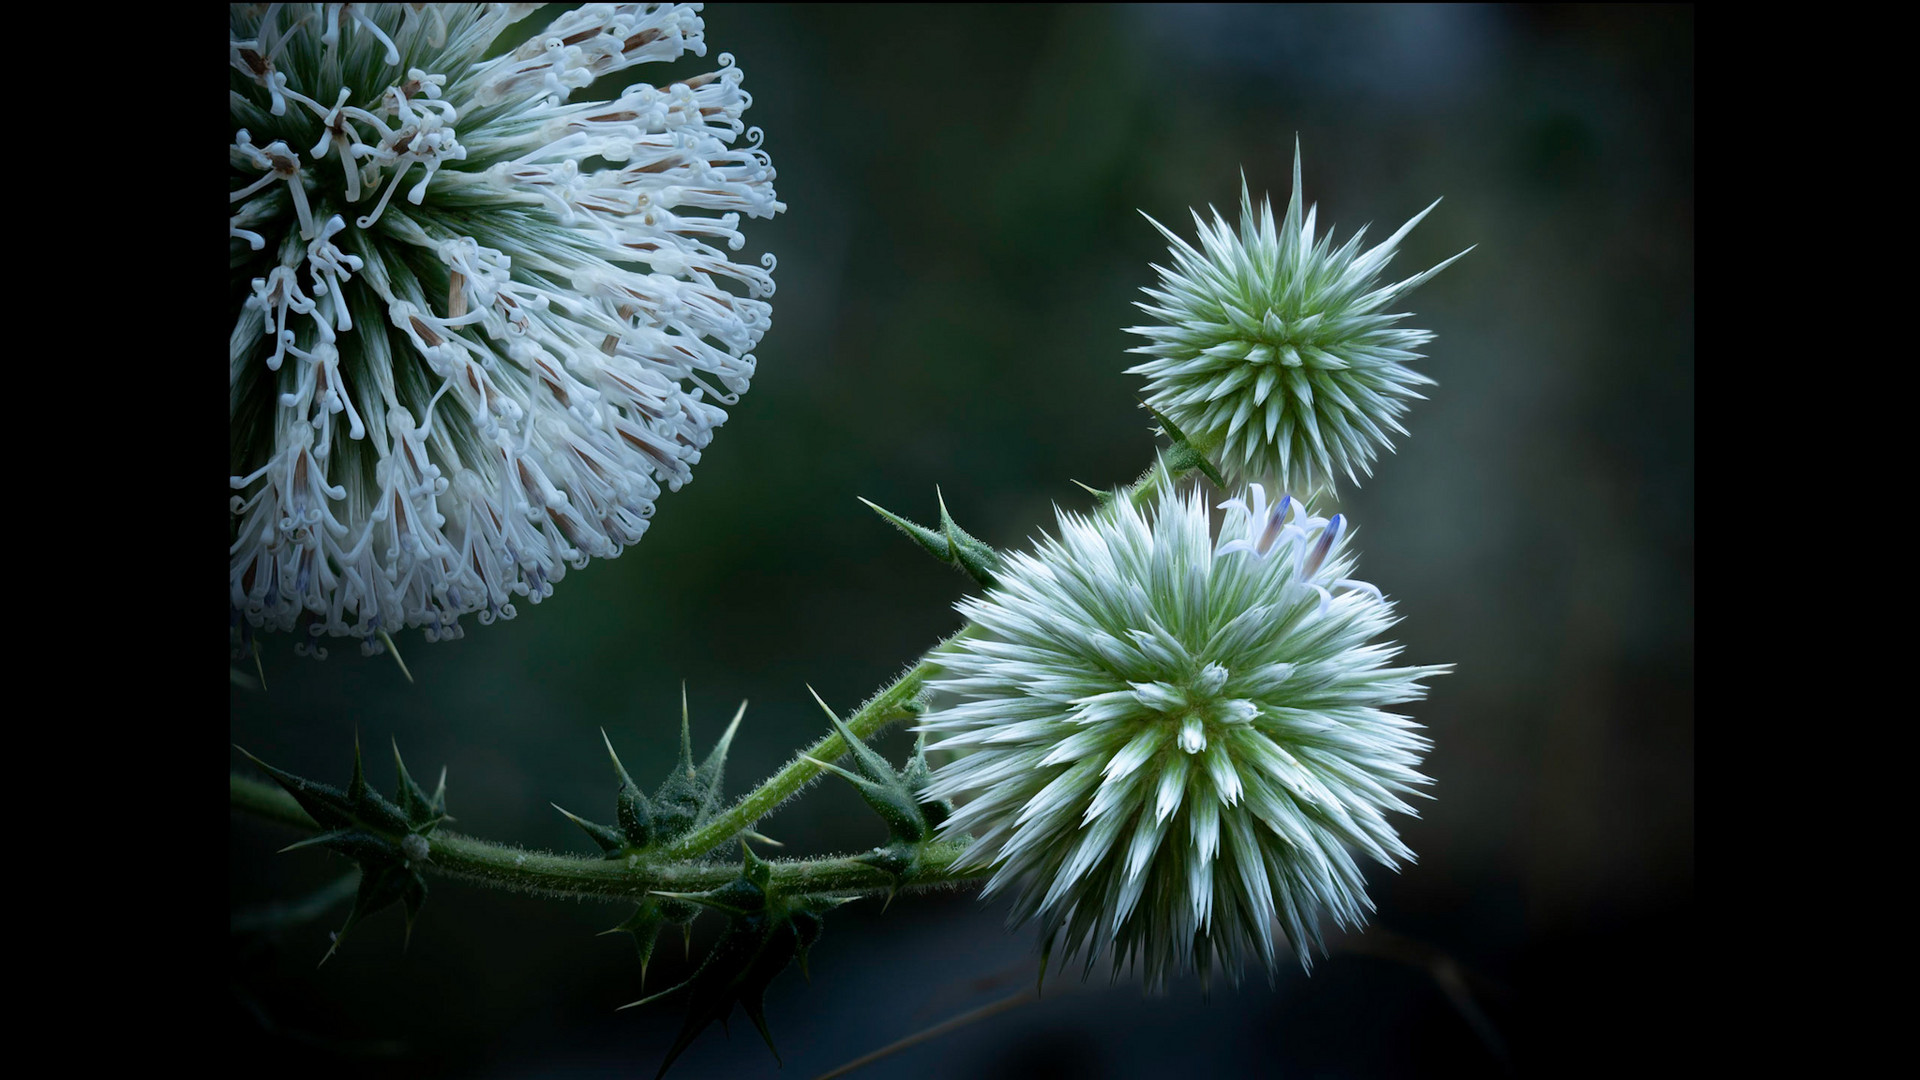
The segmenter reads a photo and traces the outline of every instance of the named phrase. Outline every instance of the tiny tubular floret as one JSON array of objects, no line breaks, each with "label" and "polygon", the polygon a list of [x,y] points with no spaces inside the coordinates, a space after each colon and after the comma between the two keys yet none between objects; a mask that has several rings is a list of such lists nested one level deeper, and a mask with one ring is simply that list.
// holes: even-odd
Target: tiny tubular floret
[{"label": "tiny tubular floret", "polygon": [[230,595],[236,627],[304,631],[298,651],[325,654],[315,638],[348,635],[378,653],[382,631],[420,626],[432,640],[461,634],[460,617],[512,618],[512,596],[540,600],[569,569],[619,554],[646,531],[662,490],[678,490],[756,371],[753,349],[770,325],[773,258],[737,263],[742,220],[780,213],[771,162],[740,116],[751,103],[731,55],[716,70],[659,88],[640,82],[609,103],[567,100],[602,75],[707,51],[698,5],[598,4],[563,13],[520,48],[488,60],[489,43],[538,5],[231,5],[231,218],[236,324],[230,343],[232,441]]}]

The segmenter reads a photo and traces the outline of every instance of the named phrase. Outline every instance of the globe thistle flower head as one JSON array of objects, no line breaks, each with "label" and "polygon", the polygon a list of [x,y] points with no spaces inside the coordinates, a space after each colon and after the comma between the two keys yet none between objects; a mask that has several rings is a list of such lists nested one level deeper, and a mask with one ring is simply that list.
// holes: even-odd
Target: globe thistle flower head
[{"label": "globe thistle flower head", "polygon": [[1150,357],[1128,371],[1146,376],[1145,403],[1177,425],[1194,444],[1215,460],[1230,484],[1270,480],[1283,491],[1332,490],[1338,473],[1358,484],[1381,448],[1394,449],[1389,432],[1405,434],[1400,418],[1430,378],[1408,367],[1432,334],[1396,325],[1407,316],[1387,307],[1461,256],[1394,284],[1380,285],[1376,279],[1408,232],[1434,208],[1430,205],[1383,242],[1362,252],[1363,229],[1336,250],[1330,234],[1315,240],[1316,207],[1302,208],[1301,166],[1296,146],[1292,194],[1278,226],[1265,198],[1256,209],[1244,181],[1238,233],[1217,210],[1210,225],[1195,211],[1198,249],[1148,217],[1171,244],[1172,268],[1156,266],[1160,285],[1143,290],[1152,300],[1136,305],[1159,322],[1129,329],[1150,342],[1129,351]]},{"label": "globe thistle flower head", "polygon": [[751,101],[728,54],[711,71],[661,87],[638,81],[610,101],[569,101],[578,90],[621,70],[707,53],[699,4],[593,4],[563,13],[512,50],[494,44],[540,4],[236,4],[230,6],[231,220],[230,446],[232,623],[241,635],[306,625],[309,636],[354,636],[372,653],[387,631],[419,626],[430,640],[461,634],[460,617],[512,618],[516,596],[538,603],[570,569],[617,555],[645,533],[662,490],[678,490],[755,372],[753,349],[770,324],[773,257],[737,263],[742,219],[781,212],[759,130],[740,120]]},{"label": "globe thistle flower head", "polygon": [[1447,666],[1392,666],[1399,647],[1376,640],[1396,619],[1380,591],[1354,579],[1343,518],[1317,519],[1295,503],[1275,521],[1262,491],[1234,501],[1217,540],[1197,493],[1164,495],[1149,518],[1123,500],[1091,517],[1061,512],[1058,536],[1008,558],[997,588],[960,604],[976,631],[950,645],[933,686],[956,700],[922,722],[939,748],[962,755],[934,770],[926,797],[961,800],[942,835],[974,837],[962,862],[994,869],[985,893],[1013,892],[1015,921],[1037,919],[1048,947],[1064,938],[1067,957],[1084,951],[1088,970],[1108,951],[1115,975],[1137,963],[1151,988],[1184,971],[1225,969],[1235,980],[1246,957],[1276,971],[1279,923],[1304,967],[1326,916],[1342,927],[1360,924],[1371,909],[1356,854],[1392,866],[1412,856],[1384,815],[1413,812],[1403,798],[1430,782],[1416,770],[1428,741],[1390,707],[1424,696],[1421,682]]}]

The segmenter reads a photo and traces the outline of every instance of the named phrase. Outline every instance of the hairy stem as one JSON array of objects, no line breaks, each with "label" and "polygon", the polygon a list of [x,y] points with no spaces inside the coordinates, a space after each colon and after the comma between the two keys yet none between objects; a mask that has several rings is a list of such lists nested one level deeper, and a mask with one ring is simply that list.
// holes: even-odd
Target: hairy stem
[{"label": "hairy stem", "polygon": [[[709,823],[658,852],[605,859],[537,852],[447,832],[435,833],[426,869],[443,877],[532,894],[577,899],[638,899],[655,890],[683,892],[714,888],[734,879],[739,872],[731,863],[697,861],[743,833],[822,773],[815,761],[835,762],[850,750],[836,732],[798,753],[786,766]],[[906,884],[849,856],[771,862],[774,883],[785,889],[807,892],[857,893],[950,886],[986,877],[983,872],[955,870],[965,841],[928,842],[921,853],[920,868]],[[865,740],[895,722],[918,714],[917,701],[928,679],[941,669],[936,658],[944,646],[972,631],[970,626],[938,645],[846,719],[853,735]],[[291,796],[270,784],[233,773],[230,785],[232,808],[278,823],[311,832],[319,828]],[[1138,507],[1172,477],[1158,465],[1119,494]]]},{"label": "hairy stem", "polygon": [[[822,769],[807,758],[833,763],[850,751],[838,734],[831,734],[796,755],[785,767],[708,824],[664,849],[662,854],[669,859],[685,859],[704,854],[745,831],[822,773]],[[848,729],[864,740],[897,721],[917,714],[912,706],[924,688],[925,679],[940,670],[933,658],[942,646],[937,646],[916,664],[880,691],[847,720]]]},{"label": "hairy stem", "polygon": [[1162,482],[1170,478],[1163,470],[1158,462],[1156,465],[1147,469],[1134,483],[1123,489],[1121,494],[1136,509],[1143,508],[1147,503],[1159,490]]},{"label": "hairy stem", "polygon": [[[716,888],[740,876],[735,862],[694,862],[661,856],[608,859],[537,852],[442,831],[434,833],[425,870],[443,877],[506,890],[567,899],[637,900],[656,890],[688,892]],[[786,891],[820,893],[885,893],[897,884],[888,875],[847,855],[770,862],[774,885]],[[319,828],[290,795],[271,784],[235,774],[230,776],[231,807],[270,821],[312,833]],[[930,842],[922,855],[922,869],[903,887],[910,890],[956,885],[983,877],[982,873],[957,871],[952,868],[965,846],[964,842]]]}]

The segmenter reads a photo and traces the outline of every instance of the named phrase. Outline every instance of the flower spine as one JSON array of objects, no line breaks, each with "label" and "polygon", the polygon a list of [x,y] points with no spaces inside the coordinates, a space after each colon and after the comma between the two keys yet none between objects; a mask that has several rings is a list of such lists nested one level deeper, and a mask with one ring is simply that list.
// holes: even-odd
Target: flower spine
[{"label": "flower spine", "polygon": [[1330,235],[1314,240],[1316,208],[1302,209],[1301,167],[1296,147],[1292,194],[1278,228],[1265,198],[1256,211],[1244,182],[1239,233],[1217,211],[1210,225],[1194,212],[1199,250],[1149,218],[1170,243],[1173,268],[1157,267],[1160,287],[1143,289],[1152,301],[1136,305],[1160,322],[1129,329],[1150,342],[1129,351],[1150,357],[1128,372],[1146,376],[1145,403],[1178,426],[1195,446],[1214,459],[1230,485],[1263,481],[1302,495],[1334,486],[1336,472],[1358,484],[1381,448],[1394,449],[1388,431],[1406,434],[1398,419],[1431,379],[1408,366],[1432,334],[1395,325],[1406,316],[1385,309],[1461,256],[1399,282],[1381,287],[1376,279],[1408,232],[1434,208],[1430,205],[1377,247],[1360,251],[1364,228],[1336,251]]},{"label": "flower spine", "polygon": [[1391,604],[1371,585],[1351,579],[1343,517],[1318,519],[1288,499],[1269,507],[1260,488],[1234,501],[1217,542],[1198,493],[1164,495],[1149,519],[1123,500],[1089,518],[1060,512],[1058,537],[1007,559],[996,589],[958,605],[975,629],[939,658],[944,672],[932,685],[955,700],[923,722],[938,748],[961,755],[935,770],[926,797],[964,799],[942,834],[975,838],[962,861],[995,869],[985,893],[1014,892],[1014,921],[1038,919],[1048,949],[1064,937],[1067,957],[1085,951],[1087,970],[1109,949],[1115,975],[1137,962],[1150,987],[1191,968],[1206,976],[1219,964],[1236,980],[1244,957],[1277,968],[1276,921],[1305,966],[1323,914],[1342,927],[1360,924],[1371,909],[1355,853],[1392,867],[1412,856],[1384,815],[1413,812],[1402,797],[1430,782],[1416,770],[1428,742],[1410,720],[1386,710],[1424,696],[1422,681],[1448,666],[1391,666],[1399,647],[1375,640],[1395,622]]},{"label": "flower spine", "polygon": [[538,603],[569,568],[617,555],[645,533],[662,488],[678,490],[755,371],[753,349],[770,324],[773,256],[743,265],[722,252],[742,249],[741,219],[782,212],[759,131],[739,119],[751,102],[727,53],[713,71],[662,87],[637,82],[611,101],[568,103],[573,92],[635,65],[707,55],[699,4],[593,4],[565,13],[509,52],[493,44],[539,4],[237,4],[230,7],[232,335],[230,341],[231,498],[230,599],[235,632],[292,630],[304,617],[309,636],[355,636],[371,654],[386,631],[418,625],[430,640],[461,635],[460,617],[512,618],[516,595]]}]

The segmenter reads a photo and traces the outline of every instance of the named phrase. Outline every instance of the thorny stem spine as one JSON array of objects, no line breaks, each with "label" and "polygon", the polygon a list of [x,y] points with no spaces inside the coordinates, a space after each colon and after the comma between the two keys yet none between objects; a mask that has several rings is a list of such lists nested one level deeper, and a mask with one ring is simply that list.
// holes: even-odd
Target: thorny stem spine
[{"label": "thorny stem spine", "polygon": [[[614,860],[536,852],[446,832],[436,832],[431,839],[431,853],[424,868],[445,878],[530,894],[568,899],[637,900],[654,890],[699,891],[719,887],[739,876],[739,866],[732,862],[698,863],[637,856]],[[885,874],[848,856],[770,862],[774,886],[789,892],[879,893],[890,889],[895,883]],[[282,824],[310,831],[318,828],[292,797],[271,784],[235,774],[230,777],[231,807]],[[905,888],[918,889],[959,884],[985,875],[951,869],[966,845],[958,842],[935,842],[925,848],[923,868]]]},{"label": "thorny stem spine", "polygon": [[[654,890],[695,891],[724,885],[738,874],[730,864],[692,862],[744,832],[824,771],[807,758],[833,763],[849,751],[839,734],[830,734],[797,755],[786,766],[707,825],[648,858],[637,855],[613,860],[535,852],[447,832],[435,833],[428,868],[444,877],[500,888],[562,898],[637,899]],[[787,890],[814,892],[876,892],[890,890],[898,884],[885,874],[848,856],[772,862],[774,884]],[[935,648],[861,707],[846,723],[855,735],[865,740],[895,722],[917,714],[914,703],[939,665],[935,658],[944,646],[971,631],[964,629]],[[313,831],[317,826],[290,795],[269,784],[234,773],[230,779],[231,807],[289,826]],[[983,870],[959,871],[953,867],[966,846],[964,842],[929,842],[913,881],[901,887],[915,889],[955,885],[987,876]],[[1160,488],[1162,472],[1154,467],[1119,494],[1138,507]]]},{"label": "thorny stem spine", "polygon": [[[850,750],[838,734],[831,734],[797,755],[785,767],[708,824],[662,850],[667,859],[685,859],[705,854],[746,830],[824,771],[807,758],[833,763]],[[909,708],[922,691],[925,679],[938,670],[938,663],[926,657],[874,696],[848,720],[848,727],[863,740],[897,721],[916,714]]]},{"label": "thorny stem spine", "polygon": [[[722,886],[739,874],[731,863],[700,863],[692,861],[736,837],[821,774],[821,768],[806,759],[834,762],[849,751],[838,734],[831,734],[797,755],[789,764],[704,827],[653,855],[609,860],[535,852],[446,832],[434,834],[428,868],[441,876],[528,893],[569,898],[637,899],[656,889],[696,891]],[[772,863],[775,884],[783,888],[803,892],[883,891],[897,884],[884,873],[845,856]],[[938,670],[934,650],[863,705],[847,722],[854,735],[864,739],[917,712],[912,708],[928,677]],[[233,774],[230,786],[232,807],[286,825],[311,830],[318,827],[291,796],[270,784]],[[951,842],[930,844],[909,888],[959,884],[985,875],[951,870],[966,845]]]}]

